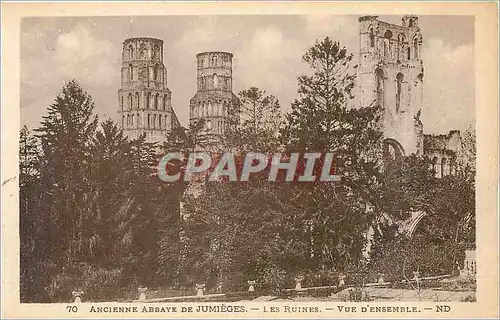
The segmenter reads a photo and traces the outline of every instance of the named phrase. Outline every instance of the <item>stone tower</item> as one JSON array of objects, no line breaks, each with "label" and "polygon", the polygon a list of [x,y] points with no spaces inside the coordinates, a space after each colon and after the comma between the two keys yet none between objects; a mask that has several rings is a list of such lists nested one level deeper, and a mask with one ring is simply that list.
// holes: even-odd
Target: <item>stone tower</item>
[{"label": "stone tower", "polygon": [[401,25],[392,24],[378,20],[378,16],[366,16],[359,18],[359,43],[358,94],[360,106],[367,106],[377,102],[383,109],[382,127],[385,139],[386,151],[394,155],[400,154],[423,153],[423,128],[420,119],[420,111],[422,107],[423,93],[423,63],[421,59],[421,47],[422,39],[417,16],[409,15],[403,17]]},{"label": "stone tower", "polygon": [[190,101],[190,124],[192,125],[199,120],[203,120],[204,126],[202,133],[215,139],[223,134],[226,127],[238,120],[238,110],[237,112],[238,100],[232,91],[232,54],[225,52],[204,52],[196,55],[197,61],[197,92]]},{"label": "stone tower", "polygon": [[147,141],[163,141],[172,129],[180,125],[176,115],[171,106],[171,92],[167,86],[167,71],[163,63],[163,40],[151,38],[132,38],[123,41],[123,50],[121,74],[121,87],[118,91],[119,109],[121,116],[121,125],[126,135],[130,138],[136,138],[145,132]]}]

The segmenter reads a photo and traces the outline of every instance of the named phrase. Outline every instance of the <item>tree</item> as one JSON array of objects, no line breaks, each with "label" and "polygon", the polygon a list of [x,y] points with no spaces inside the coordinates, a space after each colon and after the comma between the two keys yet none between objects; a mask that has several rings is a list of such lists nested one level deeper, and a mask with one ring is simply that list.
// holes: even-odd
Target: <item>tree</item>
[{"label": "tree", "polygon": [[89,187],[88,177],[90,172],[91,154],[91,144],[98,122],[97,116],[93,115],[94,104],[89,94],[85,92],[77,82],[73,80],[65,84],[61,93],[57,97],[55,101],[48,109],[48,115],[44,116],[41,127],[35,130],[40,141],[43,155],[43,164],[40,172],[44,190],[48,196],[42,214],[48,214],[56,225],[56,230],[50,234],[51,239],[48,247],[54,250],[48,254],[57,260],[56,264],[60,267],[71,267],[73,263],[81,259],[79,249],[85,241],[89,240],[89,230],[83,231],[82,226],[86,209],[83,204]]},{"label": "tree", "polygon": [[377,206],[380,207],[380,211],[386,214],[395,221],[403,221],[410,217],[410,214],[417,211],[432,212],[432,199],[436,196],[428,191],[434,190],[438,182],[430,168],[430,163],[428,159],[419,157],[415,155],[410,156],[393,159],[385,159],[384,170],[381,180],[380,196],[377,202]]},{"label": "tree", "polygon": [[278,99],[273,94],[267,94],[266,91],[255,87],[251,87],[238,93],[240,104],[241,122],[235,126],[228,126],[225,133],[225,142],[228,147],[256,151],[269,151],[277,149],[279,145],[279,129],[282,123],[280,107]]},{"label": "tree", "polygon": [[46,253],[45,232],[51,230],[51,223],[47,216],[41,215],[39,208],[44,199],[40,176],[40,155],[39,144],[36,138],[32,136],[28,129],[25,125],[20,132],[19,157],[19,221],[20,243],[20,285],[21,301],[26,302],[31,302],[38,298],[44,300],[46,299],[43,288],[47,282],[43,280],[43,275],[47,273],[50,267],[50,263],[46,263],[44,255]]},{"label": "tree", "polygon": [[[350,92],[354,86],[354,75],[346,74],[352,57],[336,43],[327,38],[315,44],[303,57],[312,69],[312,76],[299,76],[299,88],[300,98],[292,104],[292,110],[282,131],[279,144],[259,134],[258,141],[246,144],[238,150],[261,145],[261,150],[277,151],[277,146],[284,145],[287,152],[336,152],[338,162],[336,167],[344,176],[341,182],[284,183],[267,181],[265,171],[252,177],[249,182],[208,182],[202,195],[195,199],[188,199],[186,206],[190,213],[184,230],[188,244],[181,267],[197,277],[184,280],[193,283],[197,281],[222,282],[233,289],[240,288],[246,280],[256,279],[264,287],[290,285],[295,275],[326,269],[341,271],[350,270],[358,264],[365,243],[364,234],[376,214],[366,210],[368,202],[375,203],[379,164],[375,157],[381,136],[377,127],[378,116],[376,107],[350,109],[348,105],[351,98]],[[257,106],[264,98],[258,89],[251,89],[243,94],[242,109],[249,109],[250,115],[246,133],[262,130],[260,119],[252,119],[258,112],[253,113],[253,103]]]},{"label": "tree", "polygon": [[101,124],[101,128],[96,133],[92,141],[91,148],[92,157],[89,181],[90,185],[85,204],[88,211],[85,216],[86,228],[93,231],[89,236],[92,240],[92,244],[89,248],[88,256],[91,261],[105,267],[120,267],[120,259],[121,249],[119,245],[120,239],[119,226],[129,217],[122,217],[120,208],[122,204],[127,203],[130,197],[130,181],[135,179],[131,155],[131,144],[117,125],[109,119]]},{"label": "tree", "polygon": [[155,174],[159,161],[158,144],[146,142],[145,134],[134,140],[127,139],[120,128],[110,120],[105,120],[98,129],[98,118],[92,114],[94,105],[91,98],[76,81],[69,81],[52,104],[40,127],[36,131],[36,139],[31,137],[26,127],[20,132],[21,212],[20,216],[21,234],[21,290],[22,300],[27,302],[54,301],[69,301],[72,290],[80,288],[86,292],[87,299],[96,300],[114,299],[132,286],[135,292],[139,284],[154,285],[165,280],[162,273],[155,274],[159,269],[159,241],[164,232],[179,221],[179,187],[162,183]]},{"label": "tree", "polygon": [[470,126],[464,133],[462,137],[462,142],[461,149],[458,155],[457,164],[458,174],[464,176],[471,181],[475,181],[476,169],[476,137],[475,130],[474,126]]},{"label": "tree", "polygon": [[189,129],[180,126],[173,129],[169,134],[162,146],[162,152],[190,152],[194,151],[198,147],[204,147],[207,142],[203,134],[201,134],[205,123],[203,119],[195,121],[191,123]]},{"label": "tree", "polygon": [[370,204],[375,205],[378,199],[377,193],[380,187],[381,171],[380,160],[382,135],[379,129],[380,107],[375,105],[358,108],[351,108],[352,91],[355,86],[355,66],[351,65],[352,57],[343,46],[326,37],[309,49],[302,58],[309,66],[313,74],[300,76],[298,80],[300,97],[292,103],[292,111],[287,118],[288,122],[282,133],[289,151],[328,152],[335,152],[335,172],[343,176],[340,182],[296,186],[297,192],[302,195],[307,209],[302,212],[302,219],[309,224],[311,241],[310,251],[317,268],[326,265],[341,271],[361,260],[361,253],[365,243],[363,234],[380,211],[378,207],[373,210],[367,210]]},{"label": "tree", "polygon": [[[181,266],[182,252],[184,244],[180,242],[183,225],[180,208],[182,199],[190,183],[180,180],[172,183],[162,183],[161,188],[163,196],[163,202],[168,201],[169,214],[159,221],[159,231],[157,243],[158,250],[156,272],[169,285],[179,285],[182,280],[182,274],[185,273]],[[204,120],[199,120],[191,123],[189,129],[181,127],[174,128],[162,146],[161,150],[165,154],[172,152],[179,152],[183,154],[187,157],[190,152],[194,152],[204,147],[210,142],[203,133],[204,124]],[[181,161],[171,160],[168,165],[181,172],[186,165],[186,161]]]},{"label": "tree", "polygon": [[27,126],[23,126],[20,132],[20,138],[19,142],[20,146],[19,152],[20,158],[20,180],[22,184],[27,183],[32,179],[38,177],[39,169],[39,147],[36,138],[32,136],[30,131],[28,130]]},{"label": "tree", "polygon": [[[379,204],[390,220],[388,226],[381,223],[375,227],[375,234],[372,240],[373,244],[370,254],[370,269],[374,272],[381,272],[392,279],[400,280],[404,277],[410,277],[413,271],[420,271],[422,275],[441,275],[456,272],[458,262],[463,260],[464,250],[475,247],[475,193],[473,181],[462,175],[451,175],[440,178],[436,178],[430,167],[430,163],[428,159],[413,155],[387,162],[384,169],[380,202]],[[413,212],[422,212],[426,214],[410,235],[398,229],[402,222],[408,219]]]}]

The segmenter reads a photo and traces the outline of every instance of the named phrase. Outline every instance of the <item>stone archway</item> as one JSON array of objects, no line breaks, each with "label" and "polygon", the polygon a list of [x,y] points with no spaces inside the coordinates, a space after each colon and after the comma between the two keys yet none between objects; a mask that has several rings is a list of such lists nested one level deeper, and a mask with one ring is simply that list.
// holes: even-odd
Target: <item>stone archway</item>
[{"label": "stone archway", "polygon": [[405,228],[404,228],[409,239],[412,239],[418,226],[419,226],[423,218],[424,218],[429,215],[425,212],[421,211],[417,212],[413,212],[410,218],[406,221]]},{"label": "stone archway", "polygon": [[388,138],[383,140],[383,147],[384,157],[387,159],[397,159],[405,156],[405,152],[404,149],[398,141],[394,139]]}]

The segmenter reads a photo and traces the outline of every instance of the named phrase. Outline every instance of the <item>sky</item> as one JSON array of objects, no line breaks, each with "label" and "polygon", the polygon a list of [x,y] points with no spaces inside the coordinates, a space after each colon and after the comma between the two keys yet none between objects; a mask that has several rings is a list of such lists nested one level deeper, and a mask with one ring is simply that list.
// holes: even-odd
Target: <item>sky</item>
[{"label": "sky", "polygon": [[[122,44],[125,39],[132,37],[154,37],[164,40],[164,62],[168,71],[168,86],[172,93],[172,105],[182,125],[189,124],[189,99],[196,93],[196,54],[205,51],[228,51],[233,53],[233,93],[255,86],[277,96],[284,112],[290,111],[290,104],[297,96],[297,76],[308,72],[307,67],[301,59],[306,50],[314,44],[315,40],[328,36],[342,44],[357,57],[358,47],[358,16],[310,15],[249,15],[221,16],[45,17],[41,18],[23,18],[21,25],[21,125],[36,128],[66,81],[76,79],[92,97],[96,106],[95,111],[102,121],[108,118],[118,121],[118,97],[117,92],[120,87],[120,76]],[[444,133],[454,129],[465,130],[475,121],[474,61],[474,16],[419,16],[419,22],[423,36],[422,57],[424,64],[424,104],[421,117],[425,133]],[[400,24],[402,16],[379,16],[380,20]]]}]

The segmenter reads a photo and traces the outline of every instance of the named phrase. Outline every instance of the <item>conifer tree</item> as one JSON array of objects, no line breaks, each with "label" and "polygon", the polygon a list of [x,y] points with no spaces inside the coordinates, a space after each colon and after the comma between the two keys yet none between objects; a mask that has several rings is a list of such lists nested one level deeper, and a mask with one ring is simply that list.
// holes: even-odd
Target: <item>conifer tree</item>
[{"label": "conifer tree", "polygon": [[83,230],[82,225],[85,219],[86,210],[84,204],[89,188],[90,165],[91,159],[91,142],[98,124],[98,118],[93,114],[94,104],[90,96],[74,79],[65,84],[65,85],[53,104],[48,109],[48,115],[44,116],[41,127],[36,130],[37,136],[40,140],[43,157],[43,161],[40,173],[43,187],[47,202],[43,204],[43,214],[49,215],[57,227],[55,231],[48,234],[48,247],[54,251],[49,255],[57,258],[56,264],[60,266],[71,267],[74,262],[82,259],[81,250],[89,241],[89,230]]},{"label": "conifer tree", "polygon": [[363,234],[378,213],[369,208],[377,201],[377,192],[380,182],[380,164],[377,159],[381,151],[381,133],[378,128],[379,107],[375,105],[352,108],[355,83],[355,72],[356,66],[352,65],[352,55],[339,43],[327,38],[315,43],[303,56],[303,61],[308,64],[311,74],[298,77],[298,87],[299,98],[292,103],[292,111],[287,117],[287,124],[282,132],[284,141],[289,152],[333,152],[335,156],[334,167],[336,174],[343,176],[339,182],[304,185],[297,184],[293,186],[304,201],[304,210],[298,212],[298,219],[302,219],[308,226],[308,235],[311,239],[308,258],[310,267],[317,268],[324,266],[338,270],[342,270],[362,260],[361,252],[366,242]]}]

